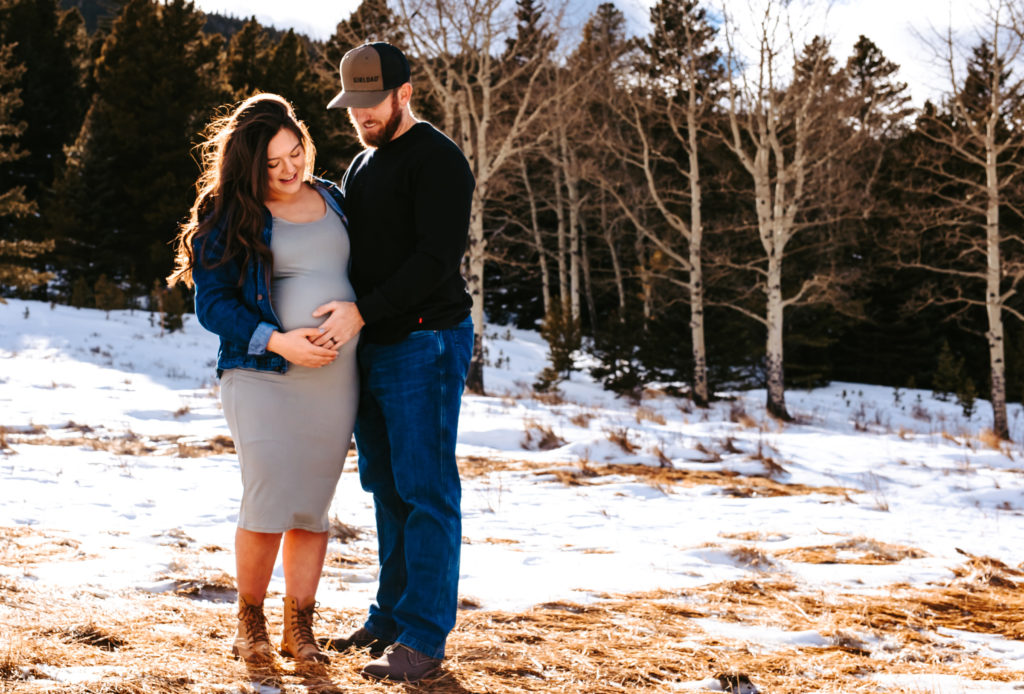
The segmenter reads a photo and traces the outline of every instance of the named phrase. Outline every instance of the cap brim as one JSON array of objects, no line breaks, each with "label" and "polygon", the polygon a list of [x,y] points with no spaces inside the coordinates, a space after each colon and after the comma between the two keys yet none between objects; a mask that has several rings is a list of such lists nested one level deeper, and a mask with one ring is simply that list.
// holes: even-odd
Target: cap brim
[{"label": "cap brim", "polygon": [[373,107],[379,104],[390,94],[392,90],[385,90],[381,91],[342,91],[327,105],[327,109],[346,108],[352,107],[359,108],[368,108]]}]

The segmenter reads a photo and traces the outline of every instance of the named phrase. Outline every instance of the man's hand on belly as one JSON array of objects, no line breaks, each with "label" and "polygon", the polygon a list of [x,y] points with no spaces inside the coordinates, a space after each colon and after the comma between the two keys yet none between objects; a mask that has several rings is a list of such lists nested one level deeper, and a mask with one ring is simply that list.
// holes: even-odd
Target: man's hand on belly
[{"label": "man's hand on belly", "polygon": [[365,323],[355,303],[344,301],[331,301],[320,306],[313,312],[312,317],[317,318],[328,315],[327,319],[318,327],[320,335],[311,341],[315,345],[336,349],[357,335]]}]

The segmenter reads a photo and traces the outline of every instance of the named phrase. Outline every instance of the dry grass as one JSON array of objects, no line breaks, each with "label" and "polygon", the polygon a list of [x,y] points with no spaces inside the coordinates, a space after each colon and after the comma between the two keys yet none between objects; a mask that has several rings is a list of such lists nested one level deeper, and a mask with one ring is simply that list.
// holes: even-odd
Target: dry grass
[{"label": "dry grass", "polygon": [[749,546],[741,546],[733,549],[729,551],[729,555],[740,564],[749,568],[764,569],[775,567],[775,562],[768,554],[757,548]]},{"label": "dry grass", "polygon": [[555,433],[551,427],[531,418],[527,418],[524,422],[524,436],[521,444],[524,449],[531,450],[539,450],[543,451],[556,449],[566,444],[566,441]]},{"label": "dry grass", "polygon": [[174,455],[185,458],[200,457],[218,454],[235,454],[235,447],[230,436],[219,435],[207,440],[197,440],[178,435],[143,436],[130,431],[115,434],[98,432],[87,426],[69,422],[64,430],[77,432],[77,435],[66,435],[54,436],[38,428],[28,431],[8,432],[8,443],[68,447],[79,447],[97,451],[105,451],[116,455],[133,456]]},{"label": "dry grass", "polygon": [[642,424],[645,420],[659,425],[666,425],[666,418],[651,408],[640,406],[635,410],[635,417],[637,424]]},{"label": "dry grass", "polygon": [[592,412],[580,411],[569,418],[569,421],[576,426],[584,429],[589,428],[591,422],[595,416]]},{"label": "dry grass", "polygon": [[1005,440],[1000,437],[990,428],[983,428],[978,435],[978,439],[981,445],[988,449],[998,451],[1012,460],[1013,454],[1011,444],[1012,442]]},{"label": "dry grass", "polygon": [[669,468],[674,467],[671,458],[669,458],[661,447],[656,445],[652,447],[651,452],[658,460],[661,467]]},{"label": "dry grass", "polygon": [[538,392],[531,389],[530,390],[529,396],[536,401],[549,406],[554,406],[566,404],[568,402],[562,393],[557,390],[553,390],[544,392]]},{"label": "dry grass", "polygon": [[[1024,598],[1012,578],[1021,572],[982,557],[970,557],[952,586],[893,586],[877,595],[841,595],[805,592],[783,577],[722,583],[695,589],[605,596],[597,604],[549,603],[521,613],[482,610],[478,600],[465,595],[442,676],[420,686],[386,685],[365,680],[357,673],[367,659],[364,653],[333,654],[329,668],[302,668],[281,659],[268,669],[248,669],[228,655],[234,631],[233,605],[205,605],[175,594],[124,593],[107,600],[83,601],[73,596],[38,593],[31,585],[0,584],[0,692],[139,694],[251,691],[262,683],[286,692],[316,694],[390,692],[432,692],[438,694],[549,692],[600,694],[625,691],[664,692],[678,684],[722,676],[747,677],[764,692],[787,694],[806,691],[855,694],[879,691],[873,673],[954,674],[978,680],[1019,681],[1024,673],[1010,671],[935,633],[939,626],[1024,640]],[[765,646],[715,635],[693,620],[706,619],[791,630],[813,629],[831,640],[828,646]],[[322,609],[319,634],[343,629],[360,621],[362,611]],[[281,632],[280,606],[271,599],[267,608],[272,635]],[[78,667],[83,681],[55,681],[55,671]],[[978,570],[1010,582],[1010,587],[980,580]]]},{"label": "dry grass", "polygon": [[627,454],[635,453],[639,449],[638,445],[631,440],[629,428],[621,427],[614,429],[605,429],[606,437],[609,441],[617,446]]},{"label": "dry grass", "polygon": [[795,548],[774,552],[775,556],[802,563],[825,564],[848,564],[873,565],[894,564],[906,559],[916,559],[928,556],[926,552],[916,548],[890,544],[867,538],[859,537],[849,539],[835,544]]},{"label": "dry grass", "polygon": [[726,495],[737,497],[770,497],[820,494],[850,500],[849,494],[857,490],[836,486],[815,486],[779,482],[767,476],[746,476],[731,470],[701,469],[688,469],[673,467],[657,467],[641,464],[605,464],[593,466],[584,463],[578,468],[552,468],[549,464],[519,460],[505,460],[472,456],[458,458],[460,471],[464,478],[472,478],[499,472],[515,471],[544,476],[568,486],[578,486],[602,482],[601,478],[613,476],[629,477],[670,491],[675,486],[689,487],[708,485],[721,487]]},{"label": "dry grass", "polygon": [[24,526],[16,527],[0,527],[0,566],[13,567],[28,567],[42,562],[57,561],[81,560],[91,558],[79,549],[80,543],[75,539],[61,536],[45,535]]},{"label": "dry grass", "polygon": [[344,543],[348,543],[357,540],[363,536],[364,532],[357,527],[343,522],[335,515],[329,519],[329,535],[330,539],[336,539]]}]

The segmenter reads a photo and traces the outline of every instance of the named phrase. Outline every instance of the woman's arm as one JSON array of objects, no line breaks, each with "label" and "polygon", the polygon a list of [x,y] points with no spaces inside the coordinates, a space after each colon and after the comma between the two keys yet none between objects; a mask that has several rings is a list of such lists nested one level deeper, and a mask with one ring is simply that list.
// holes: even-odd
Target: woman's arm
[{"label": "woman's arm", "polygon": [[277,326],[263,320],[256,307],[244,302],[239,281],[242,265],[239,257],[217,265],[224,248],[212,237],[207,243],[197,243],[194,249],[195,263],[192,272],[195,289],[195,306],[197,318],[203,327],[230,342],[247,345],[249,354],[257,355],[265,353],[271,333],[277,330]]}]

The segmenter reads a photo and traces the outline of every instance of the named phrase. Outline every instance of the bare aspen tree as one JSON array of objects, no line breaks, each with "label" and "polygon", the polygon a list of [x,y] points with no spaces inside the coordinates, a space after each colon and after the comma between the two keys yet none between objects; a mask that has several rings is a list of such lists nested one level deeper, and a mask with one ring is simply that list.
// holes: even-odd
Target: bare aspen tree
[{"label": "bare aspen tree", "polygon": [[[506,42],[514,37],[515,22],[508,3],[500,0],[397,0],[394,4],[395,20],[423,75],[422,88],[427,90],[442,114],[442,128],[460,145],[477,180],[472,202],[466,275],[473,302],[472,314],[476,338],[466,387],[472,392],[483,393],[484,270],[488,241],[484,212],[494,184],[519,151],[544,134],[542,129],[551,123],[541,84],[557,41],[558,31],[550,31],[547,39],[530,52],[509,50]],[[520,60],[503,60],[502,55],[518,55]]]},{"label": "bare aspen tree", "polygon": [[539,221],[538,198],[534,191],[530,173],[525,155],[519,158],[520,168],[519,173],[529,208],[529,226],[527,230],[536,249],[542,285],[542,304],[545,315],[549,314],[552,309],[551,285],[548,264],[548,258]]},{"label": "bare aspen tree", "polygon": [[726,14],[725,33],[728,50],[727,98],[725,102],[727,129],[722,138],[746,172],[753,196],[756,234],[762,251],[760,258],[734,266],[754,273],[756,290],[763,296],[760,310],[738,301],[726,304],[763,325],[767,331],[765,364],[768,413],[778,418],[790,419],[786,406],[783,355],[784,311],[795,304],[835,301],[843,283],[841,268],[812,274],[784,291],[783,265],[795,237],[809,229],[818,228],[842,214],[835,187],[843,181],[842,165],[854,145],[844,130],[844,106],[834,60],[829,56],[827,40],[815,38],[798,53],[788,15],[788,3],[778,0],[763,1],[749,65],[739,53],[736,23]]},{"label": "bare aspen tree", "polygon": [[[924,222],[903,239],[912,241],[901,249],[901,265],[935,273],[941,280],[923,302],[985,310],[994,434],[1009,439],[1006,400],[1004,314],[1024,319],[1022,312],[1010,304],[1024,275],[1024,264],[1019,255],[1006,253],[1021,241],[1005,227],[1019,224],[1022,214],[1020,189],[1024,172],[1024,84],[1020,76],[1024,69],[1024,24],[1020,15],[1021,5],[1010,0],[992,0],[976,45],[968,56],[950,28],[931,43],[944,65],[949,89],[941,109],[929,104],[918,120],[917,134],[932,146],[924,147],[915,164],[924,175],[914,191],[934,201],[922,215]],[[930,245],[938,244],[943,252],[922,252]]]},{"label": "bare aspen tree", "polygon": [[702,213],[701,138],[722,76],[719,51],[712,45],[716,33],[696,0],[662,0],[651,9],[652,34],[639,43],[639,59],[647,70],[641,82],[628,92],[628,98],[615,109],[622,125],[629,135],[615,140],[614,153],[628,166],[640,172],[651,204],[657,212],[652,224],[644,221],[639,211],[614,180],[605,177],[606,188],[639,233],[685,276],[685,280],[669,273],[666,277],[688,295],[693,362],[692,399],[700,407],[709,403],[704,317],[705,289],[702,254],[704,230]]}]

